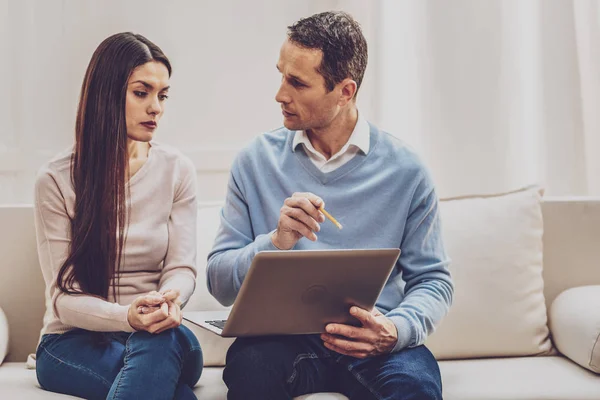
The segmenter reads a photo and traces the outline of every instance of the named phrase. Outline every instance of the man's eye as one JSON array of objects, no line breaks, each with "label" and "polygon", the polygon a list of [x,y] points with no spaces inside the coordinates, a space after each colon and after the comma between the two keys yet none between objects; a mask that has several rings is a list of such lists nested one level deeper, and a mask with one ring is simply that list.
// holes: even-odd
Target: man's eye
[{"label": "man's eye", "polygon": [[306,86],[302,83],[296,80],[292,80],[291,82],[292,86],[297,87],[303,87]]},{"label": "man's eye", "polygon": [[142,98],[147,96],[147,92],[138,91],[134,91],[134,95],[138,96],[136,97],[140,97]]}]

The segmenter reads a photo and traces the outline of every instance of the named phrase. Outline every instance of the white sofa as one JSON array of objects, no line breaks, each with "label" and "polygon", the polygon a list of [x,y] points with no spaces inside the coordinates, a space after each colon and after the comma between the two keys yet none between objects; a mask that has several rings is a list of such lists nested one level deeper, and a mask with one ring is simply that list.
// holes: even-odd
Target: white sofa
[{"label": "white sofa", "polygon": [[[466,278],[476,276],[477,272],[461,270],[466,259],[461,253],[479,254],[481,242],[502,234],[498,221],[511,219],[502,215],[484,232],[468,232],[470,224],[483,224],[479,217],[470,222],[458,211],[447,206],[442,210],[447,236],[456,234],[458,242],[449,240],[448,250],[455,263],[451,269],[456,278],[455,315],[434,334],[429,344],[440,363],[443,380],[444,398],[448,400],[523,399],[600,399],[600,375],[590,371],[587,348],[600,354],[600,344],[591,339],[588,317],[599,319],[592,321],[600,333],[600,292],[592,288],[585,293],[590,304],[582,304],[577,289],[552,307],[555,297],[567,289],[588,285],[600,285],[600,199],[545,199],[542,204],[544,229],[543,266],[542,328],[535,328],[535,338],[526,343],[524,350],[515,345],[519,338],[503,339],[513,335],[527,334],[518,324],[533,321],[533,310],[501,310],[502,306],[517,308],[509,299],[492,299],[499,308],[488,310],[489,327],[485,321],[473,322],[477,317],[473,307],[487,302],[486,296],[498,288],[492,287],[473,295]],[[34,370],[25,368],[27,356],[35,350],[44,311],[44,285],[37,261],[32,206],[7,206],[0,209],[0,307],[6,315],[9,331],[8,354],[0,368],[0,399],[35,399],[68,397],[43,391],[37,384]],[[199,399],[226,399],[226,388],[221,379],[222,367],[227,346],[231,341],[219,338],[198,328],[196,332],[202,344],[206,366],[195,391]],[[213,310],[222,308],[207,292],[205,282],[205,256],[218,225],[219,206],[203,204],[199,213],[199,273],[197,290],[187,307],[191,310]],[[566,352],[575,362],[551,348],[545,319],[544,299],[552,317],[549,324],[560,340],[558,347]],[[339,394],[315,394],[302,397],[306,399],[345,399]],[[477,267],[484,275],[476,279],[495,274],[486,270],[494,261],[488,258]],[[520,322],[507,322],[502,319],[514,311],[525,318]],[[474,236],[467,245],[457,249],[469,234]],[[527,286],[518,284],[505,297]],[[506,277],[509,282],[518,282],[523,276]],[[473,203],[462,207],[471,210],[483,203]],[[502,256],[511,257],[510,251],[498,249]],[[535,211],[508,224],[526,220]],[[491,283],[503,280],[502,275],[495,275]],[[525,288],[525,297],[536,288]],[[517,240],[524,243],[533,235]],[[519,250],[523,250],[513,244],[504,244]],[[448,225],[461,226],[452,231]],[[0,363],[3,356],[0,342]],[[499,206],[492,204],[491,209],[496,210]],[[443,214],[453,212],[453,218]],[[491,337],[501,330],[499,337]]]}]

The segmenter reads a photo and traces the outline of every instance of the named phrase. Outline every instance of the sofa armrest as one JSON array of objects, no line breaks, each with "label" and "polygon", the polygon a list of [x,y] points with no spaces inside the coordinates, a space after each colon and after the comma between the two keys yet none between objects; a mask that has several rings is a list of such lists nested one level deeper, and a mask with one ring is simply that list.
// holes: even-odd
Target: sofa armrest
[{"label": "sofa armrest", "polygon": [[600,285],[578,287],[566,290],[555,299],[550,309],[550,328],[555,345],[560,352],[576,363],[587,369],[596,373],[600,373]]},{"label": "sofa armrest", "polygon": [[0,307],[0,366],[8,353],[9,339],[9,331],[8,322],[6,316]]}]

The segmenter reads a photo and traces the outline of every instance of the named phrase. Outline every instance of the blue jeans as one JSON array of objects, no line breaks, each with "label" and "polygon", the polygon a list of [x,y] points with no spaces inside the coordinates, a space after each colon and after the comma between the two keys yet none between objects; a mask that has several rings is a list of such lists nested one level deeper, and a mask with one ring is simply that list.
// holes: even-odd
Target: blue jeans
[{"label": "blue jeans", "polygon": [[341,355],[326,348],[318,335],[304,335],[300,336],[278,336],[247,338],[238,338],[228,350],[223,379],[229,390],[227,399],[288,399],[305,394],[319,392],[339,392],[351,399],[413,399],[417,400],[442,399],[442,385],[440,372],[437,362],[429,350],[424,346],[408,348],[396,353],[363,359]]},{"label": "blue jeans", "polygon": [[90,399],[196,399],[192,389],[199,379],[203,368],[203,359],[200,346],[194,334],[186,327],[180,326],[155,335],[142,331],[133,333],[117,332],[108,334],[108,340],[101,344],[94,340],[92,332],[80,329],[72,330],[63,334],[47,334],[43,336],[37,350],[36,372],[38,381],[42,388],[49,391]]}]

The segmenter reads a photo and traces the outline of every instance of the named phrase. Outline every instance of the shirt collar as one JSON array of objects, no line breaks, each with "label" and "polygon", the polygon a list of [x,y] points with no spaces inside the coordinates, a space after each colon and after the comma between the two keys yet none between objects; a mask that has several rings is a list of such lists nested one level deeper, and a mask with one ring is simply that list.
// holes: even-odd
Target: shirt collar
[{"label": "shirt collar", "polygon": [[[362,115],[359,111],[357,122],[351,135],[347,143],[342,148],[340,151],[345,151],[351,146],[355,146],[368,155],[370,148],[370,128],[366,119],[362,117]],[[309,150],[314,149],[305,131],[295,131],[292,147],[294,152],[299,144],[304,144]]]}]

